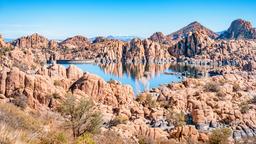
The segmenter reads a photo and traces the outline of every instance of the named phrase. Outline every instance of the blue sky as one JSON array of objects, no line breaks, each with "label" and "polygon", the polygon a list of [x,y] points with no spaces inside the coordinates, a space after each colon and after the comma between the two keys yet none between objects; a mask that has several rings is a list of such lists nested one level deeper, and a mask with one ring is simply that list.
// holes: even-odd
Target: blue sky
[{"label": "blue sky", "polygon": [[88,37],[114,35],[126,35],[133,36],[148,37],[154,32],[159,31],[168,34],[194,21],[198,21],[202,24],[211,29],[218,32],[227,29],[232,21],[238,18],[242,18],[250,21],[256,26],[256,0],[0,0],[0,34],[7,38],[16,38],[25,35],[31,34],[36,32],[53,39],[61,39],[78,34],[83,35]]}]

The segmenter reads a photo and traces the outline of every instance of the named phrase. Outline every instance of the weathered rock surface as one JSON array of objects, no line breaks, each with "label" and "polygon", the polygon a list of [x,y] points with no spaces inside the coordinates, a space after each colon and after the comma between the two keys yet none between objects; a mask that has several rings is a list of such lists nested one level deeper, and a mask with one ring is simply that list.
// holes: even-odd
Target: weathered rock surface
[{"label": "weathered rock surface", "polygon": [[182,56],[189,57],[193,57],[197,55],[200,55],[204,53],[207,53],[209,47],[210,49],[213,42],[214,42],[211,38],[204,34],[199,32],[195,32],[193,33],[189,33],[185,38],[180,41],[175,45],[171,48],[170,47],[170,52],[171,54],[177,56],[175,57]]},{"label": "weathered rock surface", "polygon": [[152,41],[148,39],[143,40],[137,39],[133,39],[129,44],[124,51],[124,58],[125,62],[130,63],[138,63],[149,62],[149,63],[156,62],[163,62],[170,61],[172,57],[171,56],[168,51],[168,48],[166,47],[161,46],[159,43]]},{"label": "weathered rock surface", "polygon": [[77,90],[81,90],[85,94],[90,97],[94,100],[101,103],[108,105],[115,106],[126,104],[127,105],[133,101],[133,96],[134,96],[132,88],[128,85],[124,86],[115,81],[107,82],[95,75],[87,73],[85,73],[82,77],[75,82],[70,88],[73,92]]},{"label": "weathered rock surface", "polygon": [[217,34],[207,28],[203,26],[199,23],[195,21],[195,22],[190,23],[189,25],[167,36],[169,37],[173,40],[182,38],[189,34],[190,33],[199,32],[204,34],[213,39],[217,38],[218,36]]},{"label": "weathered rock surface", "polygon": [[60,43],[60,46],[63,48],[87,48],[89,46],[90,42],[88,38],[78,35],[79,36],[76,36],[68,38]]},{"label": "weathered rock surface", "polygon": [[253,25],[249,22],[241,19],[238,19],[234,21],[231,24],[231,25],[228,30],[223,33],[219,38],[222,39],[256,39],[256,29],[251,26]]},{"label": "weathered rock surface", "polygon": [[52,40],[49,44],[49,40],[46,38],[36,33],[32,34],[32,35],[19,38],[12,42],[12,45],[16,47],[23,48],[52,48],[54,42]]},{"label": "weathered rock surface", "polygon": [[161,44],[161,43],[165,44],[169,44],[171,40],[170,37],[165,36],[162,32],[158,32],[154,33],[152,36],[151,35],[149,39],[153,41],[157,42]]}]

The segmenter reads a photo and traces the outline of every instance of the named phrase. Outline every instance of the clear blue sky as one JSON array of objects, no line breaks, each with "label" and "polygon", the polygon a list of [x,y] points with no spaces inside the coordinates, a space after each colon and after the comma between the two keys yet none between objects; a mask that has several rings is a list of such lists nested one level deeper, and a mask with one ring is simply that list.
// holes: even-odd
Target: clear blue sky
[{"label": "clear blue sky", "polygon": [[156,31],[160,31],[166,34],[173,32],[193,21],[198,21],[202,24],[211,29],[218,32],[227,29],[232,21],[238,18],[242,18],[250,21],[256,26],[256,0],[0,0],[0,33],[7,38],[16,38],[23,35],[27,35],[36,32],[48,37],[56,39],[61,39],[78,34],[83,35],[88,37],[114,35],[127,35],[145,37],[149,36]]}]

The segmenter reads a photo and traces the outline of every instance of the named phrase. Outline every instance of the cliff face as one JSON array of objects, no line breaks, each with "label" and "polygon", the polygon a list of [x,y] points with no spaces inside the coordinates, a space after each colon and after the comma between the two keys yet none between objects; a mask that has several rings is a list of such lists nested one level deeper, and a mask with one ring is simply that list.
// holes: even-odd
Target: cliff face
[{"label": "cliff face", "polygon": [[228,30],[223,33],[219,38],[222,39],[255,39],[256,37],[256,32],[255,28],[253,28],[251,23],[247,21],[240,19],[236,20],[231,23],[231,25]]}]

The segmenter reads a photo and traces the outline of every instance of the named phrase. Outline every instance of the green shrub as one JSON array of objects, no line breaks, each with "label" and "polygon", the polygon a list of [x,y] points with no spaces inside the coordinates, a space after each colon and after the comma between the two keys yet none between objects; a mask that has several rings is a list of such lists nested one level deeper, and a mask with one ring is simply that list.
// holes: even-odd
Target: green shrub
[{"label": "green shrub", "polygon": [[228,82],[226,79],[221,79],[218,81],[220,85],[223,85]]},{"label": "green shrub", "polygon": [[111,79],[107,82],[111,84],[115,84],[117,82],[113,79]]},{"label": "green shrub", "polygon": [[99,134],[94,136],[94,139],[97,144],[130,144],[135,142],[132,142],[132,139],[126,138],[121,137],[120,135],[113,131],[109,130],[101,134]]},{"label": "green shrub", "polygon": [[127,123],[128,119],[129,120],[127,116],[122,115],[118,115],[120,116],[116,116],[113,120],[111,120],[109,125],[112,126],[116,126],[120,124],[124,124]]},{"label": "green shrub", "polygon": [[226,94],[223,90],[219,90],[221,91],[218,91],[216,95],[220,98],[222,98],[226,96]]},{"label": "green shrub", "polygon": [[67,144],[68,142],[67,136],[64,134],[66,133],[60,132],[55,133],[57,132],[51,132],[46,135],[44,136],[41,136],[39,142],[37,143],[44,144]]},{"label": "green shrub", "polygon": [[236,92],[240,91],[241,89],[240,85],[238,83],[234,83],[236,84],[233,84],[233,91]]},{"label": "green shrub", "polygon": [[144,106],[147,107],[151,108],[155,108],[157,105],[156,99],[153,99],[153,96],[151,94],[147,94],[143,93],[139,95],[138,95],[136,100]]},{"label": "green shrub", "polygon": [[254,96],[250,101],[251,104],[256,104],[256,96]]},{"label": "green shrub", "polygon": [[240,109],[241,113],[245,114],[246,113],[248,112],[250,108],[248,102],[244,102],[240,104]]},{"label": "green shrub", "polygon": [[170,123],[171,123],[175,126],[177,127],[178,126],[182,126],[186,124],[186,117],[185,113],[181,112],[177,113],[178,112],[174,112],[171,110],[169,110],[166,116],[166,120]]},{"label": "green shrub", "polygon": [[75,144],[96,144],[94,140],[93,139],[93,135],[89,133],[84,133],[84,134],[80,136],[76,139]]},{"label": "green shrub", "polygon": [[68,96],[68,98],[61,104],[60,111],[62,114],[68,118],[67,126],[72,129],[73,135],[75,137],[77,137],[81,135],[86,132],[93,133],[94,133],[98,132],[100,127],[101,127],[102,122],[101,113],[95,110],[95,107],[92,101],[90,100],[83,99],[79,100],[77,99],[73,96]]},{"label": "green shrub", "polygon": [[206,84],[205,85],[204,87],[205,91],[212,92],[219,92],[220,90],[221,89],[219,84],[215,82],[211,82]]},{"label": "green shrub", "polygon": [[60,99],[62,97],[57,93],[53,93],[52,96],[54,99]]},{"label": "green shrub", "polygon": [[144,136],[140,135],[139,137],[138,135],[138,143],[141,144],[155,144],[156,143],[154,139],[148,136]]},{"label": "green shrub", "polygon": [[212,144],[228,144],[228,139],[231,135],[232,132],[231,129],[227,128],[219,128],[214,130],[213,130],[209,137],[209,143]]},{"label": "green shrub", "polygon": [[54,86],[62,86],[62,81],[60,80],[54,80]]},{"label": "green shrub", "polygon": [[0,48],[0,56],[6,55],[6,53],[11,52],[9,51],[13,50],[13,48],[7,47],[4,47]]},{"label": "green shrub", "polygon": [[15,95],[14,99],[12,101],[13,104],[23,109],[25,109],[27,106],[28,101],[27,97],[23,94],[17,94],[19,95]]}]

